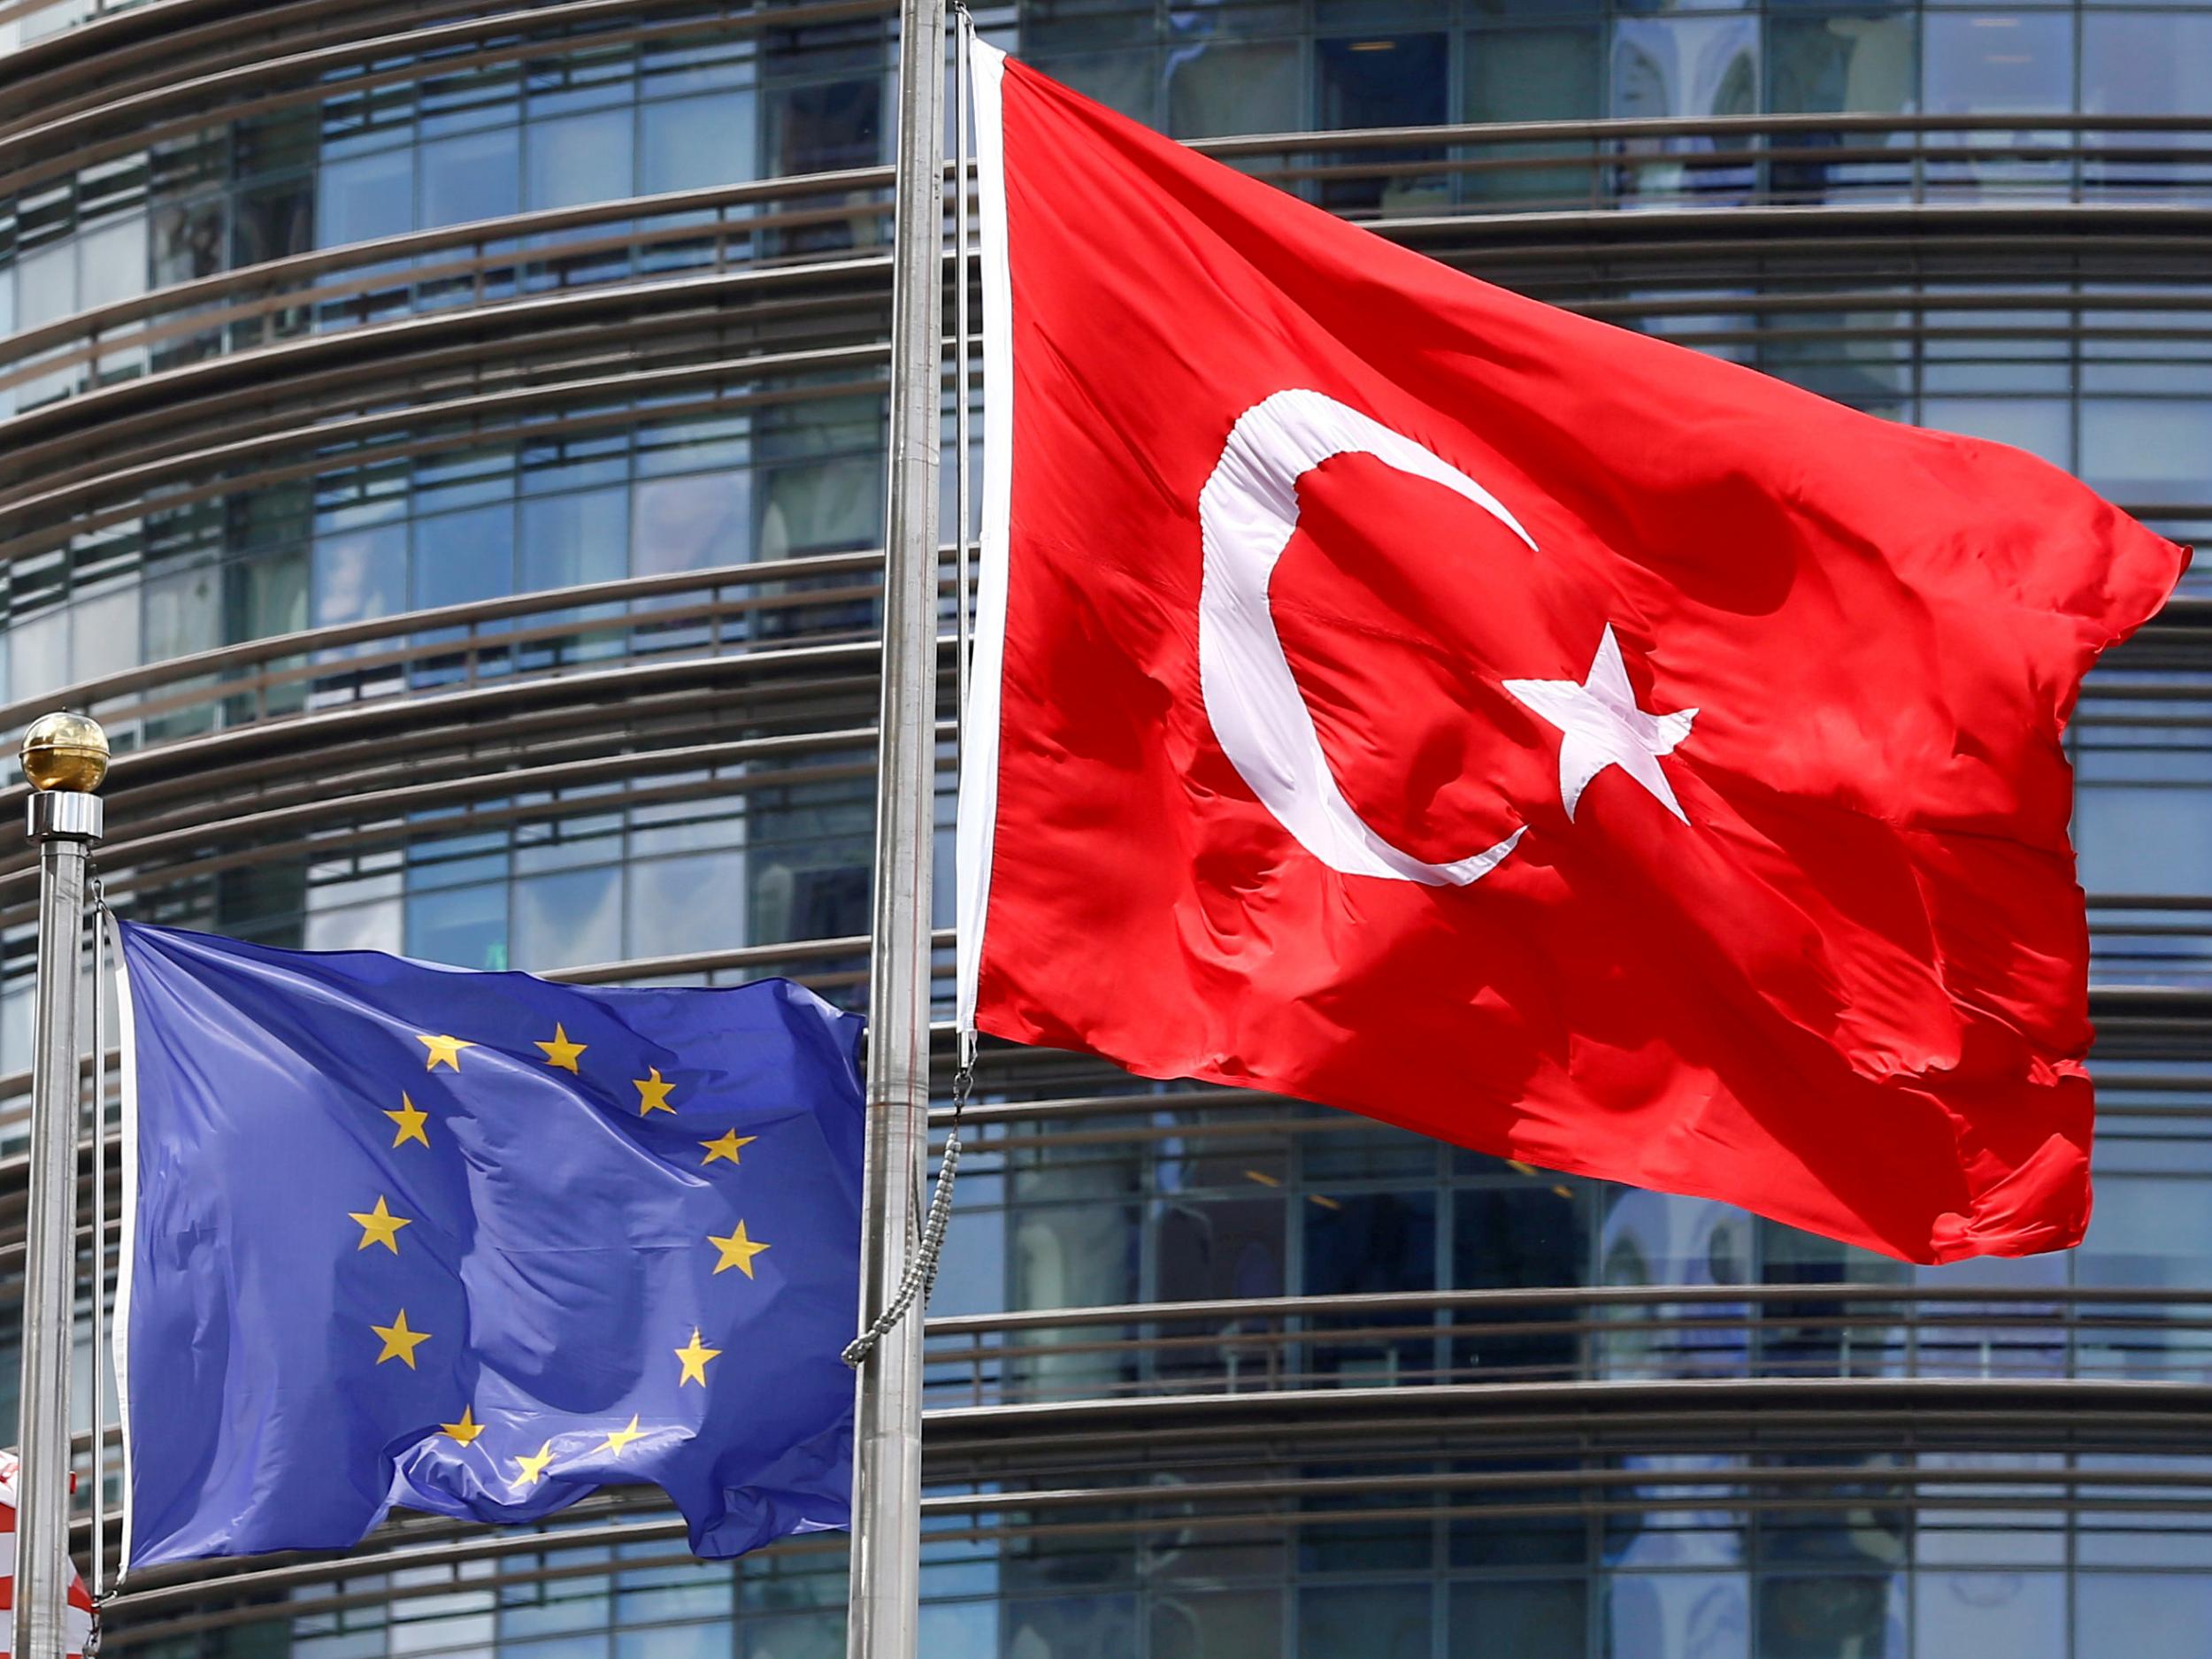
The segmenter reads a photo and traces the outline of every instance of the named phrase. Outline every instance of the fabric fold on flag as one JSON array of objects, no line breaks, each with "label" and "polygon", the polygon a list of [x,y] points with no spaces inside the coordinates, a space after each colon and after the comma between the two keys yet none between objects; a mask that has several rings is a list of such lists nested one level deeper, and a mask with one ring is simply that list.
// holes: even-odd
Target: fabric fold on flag
[{"label": "fabric fold on flag", "polygon": [[1201,156],[978,46],[987,402],[981,577],[958,826],[961,1008],[984,1033],[1102,1055],[1141,1073],[1262,1087],[1339,1106],[1532,1164],[1717,1199],[1891,1255],[1928,1262],[2070,1246],[2090,1215],[2087,927],[2067,833],[2073,795],[2062,736],[2085,672],[2165,601],[2188,557],[2062,472],[2018,449],[1886,422],[1745,368],[1491,288]]},{"label": "fabric fold on flag", "polygon": [[656,1484],[683,1510],[696,1555],[730,1556],[791,1532],[849,1524],[853,1390],[839,1352],[856,1325],[862,1119],[858,1018],[781,979],[727,988],[584,989],[511,972],[467,973],[368,952],[292,952],[156,926],[120,927],[125,1046],[125,1252],[116,1327],[126,1461],[125,1568],[273,1549],[349,1548],[396,1505],[486,1522],[534,1521],[605,1486]]}]

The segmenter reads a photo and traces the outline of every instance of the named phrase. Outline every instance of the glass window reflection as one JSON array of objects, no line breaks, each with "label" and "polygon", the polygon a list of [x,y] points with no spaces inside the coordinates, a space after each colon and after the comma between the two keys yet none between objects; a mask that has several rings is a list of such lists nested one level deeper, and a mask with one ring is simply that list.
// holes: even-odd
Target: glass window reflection
[{"label": "glass window reflection", "polygon": [[[2007,1659],[2067,1659],[2065,1578],[2055,1573],[1922,1571],[1914,1586],[1914,1624],[1917,1654],[1929,1656],[1985,1651],[2004,1654]],[[2131,1655],[2140,1652],[2130,1642],[2124,1644]]]},{"label": "glass window reflection", "polygon": [[1296,42],[1240,42],[1211,41],[1175,47],[1169,51],[1165,70],[1168,130],[1179,138],[1291,131],[1304,125],[1301,49]]},{"label": "glass window reflection", "polygon": [[424,144],[420,149],[420,223],[425,228],[512,215],[519,207],[518,132],[511,127],[469,134]]},{"label": "glass window reflection", "polygon": [[1914,107],[1917,81],[1915,61],[1916,18],[1908,13],[1893,13],[1797,19],[1776,17],[1767,26],[1770,110],[1778,113],[1847,111],[1880,113],[1903,112]]},{"label": "glass window reflection", "polygon": [[531,123],[526,134],[524,206],[532,211],[620,199],[633,191],[634,116],[626,107]]},{"label": "glass window reflection", "polygon": [[2084,1655],[2108,1651],[2124,1653],[2127,1659],[2203,1659],[2212,1625],[2212,1578],[2201,1573],[2121,1573],[2085,1572],[2078,1575],[2075,1587],[2074,1631],[2077,1655]]},{"label": "glass window reflection", "polygon": [[413,525],[412,608],[424,609],[464,603],[505,595],[514,589],[514,512],[506,504],[418,518]]},{"label": "glass window reflection", "polygon": [[532,973],[622,960],[622,872],[619,867],[603,866],[543,873],[518,879],[514,884],[511,948],[513,965]]},{"label": "glass window reflection", "polygon": [[641,480],[634,489],[631,542],[633,573],[644,575],[741,564],[748,559],[749,476],[743,473],[703,473]]},{"label": "glass window reflection", "polygon": [[1603,1659],[1750,1659],[1747,1582],[1743,1574],[1623,1575],[1611,1576],[1605,1588]]},{"label": "glass window reflection", "polygon": [[408,529],[404,524],[384,524],[318,536],[314,548],[312,622],[319,626],[396,614],[407,608],[406,557]]},{"label": "glass window reflection", "polygon": [[2074,17],[2070,12],[1979,11],[1929,12],[1924,20],[1924,108],[1939,114],[2018,114],[2064,111],[2072,106]]},{"label": "glass window reflection", "polygon": [[1360,1655],[1362,1659],[1431,1659],[1431,1593],[1425,1582],[1402,1585],[1303,1589],[1298,1599],[1299,1651],[1302,1654]]},{"label": "glass window reflection", "polygon": [[403,149],[324,164],[318,175],[316,238],[318,246],[329,247],[403,234],[414,227],[414,157],[412,150]]},{"label": "glass window reflection", "polygon": [[638,190],[646,194],[700,188],[717,184],[741,181],[756,176],[754,96],[750,91],[731,91],[647,104],[641,110],[638,139]]},{"label": "glass window reflection", "polygon": [[2133,12],[2085,10],[2082,20],[2080,103],[2084,112],[2158,115],[2212,115],[2212,77],[2205,70],[2212,62],[2212,16],[2200,12]]}]

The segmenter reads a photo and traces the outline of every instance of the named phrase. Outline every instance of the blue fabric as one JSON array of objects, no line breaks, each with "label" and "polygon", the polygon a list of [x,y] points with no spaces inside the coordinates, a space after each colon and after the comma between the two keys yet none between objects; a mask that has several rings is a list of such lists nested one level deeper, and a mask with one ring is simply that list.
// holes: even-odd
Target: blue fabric
[{"label": "blue fabric", "polygon": [[849,1524],[853,1383],[838,1355],[855,1330],[864,1113],[857,1057],[862,1022],[785,980],[722,989],[582,989],[512,973],[464,973],[366,952],[301,954],[150,926],[124,926],[134,1039],[136,1190],[127,1327],[131,1565],[357,1542],[394,1504],[489,1522],[532,1520],[608,1485],[658,1484],[686,1514],[695,1554],[731,1556],[791,1532]]}]

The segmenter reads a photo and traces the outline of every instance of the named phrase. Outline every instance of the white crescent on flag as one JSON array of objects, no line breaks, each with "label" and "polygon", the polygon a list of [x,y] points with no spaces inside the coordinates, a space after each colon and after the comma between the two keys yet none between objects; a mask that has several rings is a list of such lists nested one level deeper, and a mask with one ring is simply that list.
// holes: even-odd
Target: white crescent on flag
[{"label": "white crescent on flag", "polygon": [[[19,1463],[15,1451],[0,1451],[0,1659],[12,1659],[13,1648],[13,1609],[16,1552],[16,1482]],[[94,1614],[89,1594],[73,1563],[71,1567],[64,1624],[70,1659],[82,1659],[94,1628]]]}]

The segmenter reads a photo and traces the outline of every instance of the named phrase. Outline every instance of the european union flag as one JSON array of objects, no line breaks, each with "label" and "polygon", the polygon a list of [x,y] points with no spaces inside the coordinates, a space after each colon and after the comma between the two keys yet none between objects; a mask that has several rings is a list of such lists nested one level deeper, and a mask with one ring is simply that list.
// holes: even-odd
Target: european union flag
[{"label": "european union flag", "polygon": [[127,1464],[127,1566],[357,1541],[395,1504],[495,1523],[532,1520],[608,1485],[656,1483],[683,1509],[697,1555],[731,1556],[786,1533],[849,1524],[853,1384],[839,1352],[855,1330],[864,1111],[856,1056],[862,1022],[784,980],[721,989],[582,989],[519,975],[450,971],[369,952],[296,953],[150,926],[125,926],[127,1245],[118,1328]]}]

